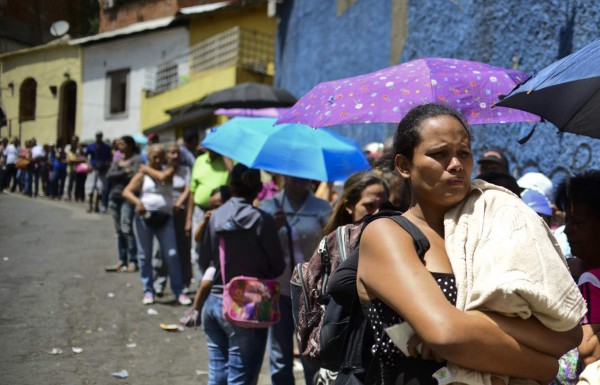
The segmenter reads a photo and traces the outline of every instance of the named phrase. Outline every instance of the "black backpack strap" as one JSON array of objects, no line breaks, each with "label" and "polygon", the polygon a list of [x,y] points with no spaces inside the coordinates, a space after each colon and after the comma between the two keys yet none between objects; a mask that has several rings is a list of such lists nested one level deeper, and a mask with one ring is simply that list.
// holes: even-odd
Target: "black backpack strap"
[{"label": "black backpack strap", "polygon": [[395,215],[395,216],[388,217],[393,220],[402,227],[405,231],[409,233],[413,239],[415,248],[420,259],[423,260],[425,253],[430,249],[430,244],[427,238],[418,227],[405,217],[399,215]]},{"label": "black backpack strap", "polygon": [[392,210],[384,210],[372,215],[368,215],[361,219],[362,223],[359,236],[356,238],[355,245],[355,249],[359,245],[362,234],[367,225],[371,222],[377,219],[384,217],[389,217],[398,216],[402,214],[401,212]]}]

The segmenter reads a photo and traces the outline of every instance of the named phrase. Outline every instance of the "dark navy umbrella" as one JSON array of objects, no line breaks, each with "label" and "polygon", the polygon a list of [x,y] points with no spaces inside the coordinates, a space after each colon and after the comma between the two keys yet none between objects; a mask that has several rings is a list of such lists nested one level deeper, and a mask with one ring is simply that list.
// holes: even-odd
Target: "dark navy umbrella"
[{"label": "dark navy umbrella", "polygon": [[537,74],[519,85],[496,105],[513,108],[533,113],[552,123],[562,132],[570,132],[600,139],[600,38],[580,50],[557,61],[542,70]]},{"label": "dark navy umbrella", "polygon": [[296,102],[296,98],[285,89],[278,88],[264,84],[251,82],[247,82],[219,91],[210,94],[200,101],[198,106],[206,108],[252,108],[287,107],[291,106]]}]

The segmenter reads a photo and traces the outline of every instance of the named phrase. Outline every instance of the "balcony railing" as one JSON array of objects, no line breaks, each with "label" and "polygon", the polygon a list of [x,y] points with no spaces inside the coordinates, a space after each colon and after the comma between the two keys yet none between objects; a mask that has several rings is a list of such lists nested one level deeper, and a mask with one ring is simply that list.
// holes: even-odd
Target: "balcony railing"
[{"label": "balcony railing", "polygon": [[274,59],[274,35],[237,26],[203,41],[195,45],[188,50],[170,58],[153,67],[146,69],[145,89],[152,95],[167,91],[178,87],[188,82],[192,74],[211,69],[222,68],[235,65],[257,73],[267,74],[269,67],[273,65]]}]

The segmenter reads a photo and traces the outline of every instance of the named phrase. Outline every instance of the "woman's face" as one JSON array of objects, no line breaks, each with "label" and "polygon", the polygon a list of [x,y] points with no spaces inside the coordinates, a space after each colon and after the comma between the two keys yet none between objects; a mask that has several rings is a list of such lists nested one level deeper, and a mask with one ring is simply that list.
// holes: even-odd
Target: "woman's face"
[{"label": "woman's face", "polygon": [[166,157],[169,164],[179,163],[180,155],[179,147],[175,146],[170,146],[167,150]]},{"label": "woman's face", "polygon": [[600,227],[600,218],[594,214],[593,209],[584,203],[576,202],[572,202],[567,208],[565,222],[565,231],[573,255],[583,260],[589,268],[600,267],[600,238],[597,231]]},{"label": "woman's face", "polygon": [[387,200],[387,195],[383,186],[383,185],[376,183],[370,185],[362,191],[359,201],[354,205],[348,205],[347,208],[352,216],[352,221],[355,222],[361,219],[367,215],[371,215],[377,213],[381,204]]},{"label": "woman's face", "polygon": [[285,181],[285,186],[286,196],[293,201],[298,202],[302,202],[305,198],[310,188],[311,181],[307,179],[288,176],[286,176]]},{"label": "woman's face", "polygon": [[[420,132],[421,142],[415,147],[412,162],[408,162],[407,171],[403,173],[400,166],[401,175],[408,175],[411,183],[413,195],[413,202],[444,208],[451,208],[464,199],[470,190],[470,177],[473,166],[470,138],[464,126],[456,118],[449,116],[439,116],[423,121]],[[395,159],[398,167],[399,155]]]},{"label": "woman's face", "polygon": [[126,152],[127,150],[127,145],[125,141],[121,139],[117,139],[116,142],[116,148],[121,152]]},{"label": "woman's face", "polygon": [[162,167],[164,163],[165,157],[165,153],[162,151],[153,151],[151,150],[148,154],[148,162],[150,166],[151,167],[158,170],[162,169]]}]

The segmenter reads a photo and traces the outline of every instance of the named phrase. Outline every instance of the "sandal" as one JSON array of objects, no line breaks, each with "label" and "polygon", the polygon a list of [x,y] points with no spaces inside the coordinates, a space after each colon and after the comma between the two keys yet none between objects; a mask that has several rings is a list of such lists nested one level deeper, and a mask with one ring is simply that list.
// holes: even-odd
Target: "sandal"
[{"label": "sandal", "polygon": [[133,263],[132,263],[126,268],[126,272],[130,273],[134,273],[139,271],[139,268],[137,264]]},{"label": "sandal", "polygon": [[106,272],[116,272],[125,271],[127,270],[127,266],[124,264],[120,262],[117,263],[113,265],[107,266],[104,267],[104,268]]}]

